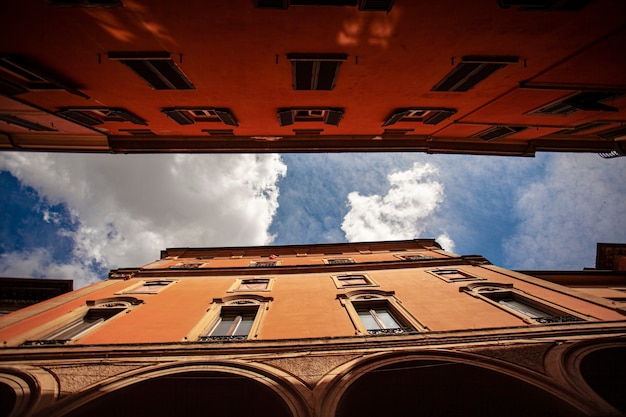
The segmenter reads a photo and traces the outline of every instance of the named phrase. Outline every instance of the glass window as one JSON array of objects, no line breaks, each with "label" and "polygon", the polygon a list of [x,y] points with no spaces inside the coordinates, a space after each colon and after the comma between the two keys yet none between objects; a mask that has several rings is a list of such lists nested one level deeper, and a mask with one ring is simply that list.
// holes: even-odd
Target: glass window
[{"label": "glass window", "polygon": [[259,291],[267,289],[270,281],[269,279],[243,279],[240,284],[238,288],[239,291]]},{"label": "glass window", "polygon": [[200,340],[242,340],[247,339],[254,322],[258,310],[258,306],[244,308],[232,308],[226,307],[222,308],[220,316],[217,323],[213,327],[209,334],[200,337]]},{"label": "glass window", "polygon": [[153,294],[157,293],[164,288],[172,283],[174,281],[164,280],[158,280],[154,281],[147,281],[138,286],[125,291],[123,293],[147,294]]},{"label": "glass window", "polygon": [[390,333],[400,333],[412,330],[404,326],[401,323],[392,313],[387,305],[364,303],[356,303],[355,308],[360,319],[367,330],[369,334]]}]

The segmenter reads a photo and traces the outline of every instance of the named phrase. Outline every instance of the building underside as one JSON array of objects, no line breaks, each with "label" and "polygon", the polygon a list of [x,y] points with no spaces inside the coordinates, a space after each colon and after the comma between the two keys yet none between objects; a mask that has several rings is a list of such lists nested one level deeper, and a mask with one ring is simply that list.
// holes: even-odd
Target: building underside
[{"label": "building underside", "polygon": [[193,0],[181,5],[163,1],[117,0],[99,1],[27,0],[0,5],[0,23],[5,35],[0,40],[0,150],[124,153],[196,152],[200,153],[388,151],[532,156],[537,152],[593,152],[609,158],[625,154],[626,64],[622,50],[626,40],[626,5],[620,0],[480,0],[469,2],[446,0],[436,2],[347,0],[267,1],[236,0],[220,3]]}]

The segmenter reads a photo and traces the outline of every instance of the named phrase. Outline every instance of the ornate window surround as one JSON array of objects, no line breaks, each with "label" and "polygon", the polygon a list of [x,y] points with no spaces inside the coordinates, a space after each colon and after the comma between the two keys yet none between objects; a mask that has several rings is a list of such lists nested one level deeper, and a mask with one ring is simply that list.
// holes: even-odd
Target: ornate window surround
[{"label": "ornate window surround", "polygon": [[[269,292],[271,291],[275,281],[275,278],[271,277],[266,277],[260,276],[258,277],[253,277],[237,278],[235,281],[227,291],[228,293],[239,292]],[[244,281],[253,281],[255,280],[268,280],[267,285],[265,289],[249,290],[251,289],[242,289],[240,288]]]},{"label": "ornate window surround", "polygon": [[379,302],[384,303],[387,309],[404,325],[411,328],[410,332],[420,332],[429,331],[428,327],[424,325],[406,309],[396,297],[394,291],[386,291],[371,289],[365,289],[351,291],[344,294],[338,294],[337,298],[346,310],[355,328],[355,335],[371,335],[361,320],[354,303],[362,303],[366,304]]},{"label": "ornate window surround", "polygon": [[[487,302],[509,313],[518,317],[529,324],[538,325],[578,322],[594,320],[591,316],[584,315],[575,311],[530,294],[521,290],[514,288],[514,284],[490,282],[477,282],[459,288],[459,292],[463,292]],[[521,302],[521,303],[540,310],[545,311],[551,314],[545,318],[533,318],[505,305],[485,295],[486,293],[510,297]]]},{"label": "ornate window surround", "polygon": [[[110,297],[108,298],[93,300],[88,300],[84,305],[21,336],[23,343],[29,345],[35,345],[62,344],[73,343],[99,327],[104,323],[117,318],[128,312],[145,301],[132,297]],[[86,316],[90,311],[97,309],[113,309],[120,310],[101,322],[89,327],[83,331],[67,340],[56,339],[54,336],[64,330],[64,327],[68,326]]]},{"label": "ornate window surround", "polygon": [[210,335],[218,323],[223,309],[253,306],[257,306],[256,316],[246,339],[257,339],[259,330],[265,311],[269,310],[270,305],[273,300],[273,297],[267,297],[251,294],[244,295],[233,295],[214,299],[204,315],[200,320],[183,339],[185,341],[197,341],[204,336]]},{"label": "ornate window surround", "polygon": [[[156,294],[160,292],[178,282],[177,280],[165,279],[154,279],[150,280],[143,280],[115,294],[133,294],[152,295]],[[153,292],[141,292],[137,290],[149,283],[154,283],[156,282],[168,282],[168,284],[160,287],[157,291]]]}]

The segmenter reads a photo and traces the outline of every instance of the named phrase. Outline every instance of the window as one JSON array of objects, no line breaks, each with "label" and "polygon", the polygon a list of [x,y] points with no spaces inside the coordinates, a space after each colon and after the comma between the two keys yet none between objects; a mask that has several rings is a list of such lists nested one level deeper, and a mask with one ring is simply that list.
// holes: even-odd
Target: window
[{"label": "window", "polygon": [[264,268],[268,268],[275,267],[279,265],[281,261],[278,261],[273,260],[269,261],[250,261],[249,266],[251,267]]},{"label": "window", "polygon": [[400,109],[396,110],[390,115],[382,126],[383,127],[392,125],[398,122],[419,122],[425,124],[435,125],[456,113],[456,109],[442,108],[411,108],[407,109]]},{"label": "window", "polygon": [[290,109],[282,109],[278,110],[277,114],[280,126],[290,125],[296,122],[322,122],[331,125],[338,126],[344,114],[344,109],[339,109],[323,108],[325,109],[315,108],[308,109],[302,108],[292,108]]},{"label": "window", "polygon": [[352,264],[356,263],[354,259],[352,258],[323,258],[322,260],[325,264],[330,265],[337,265]]},{"label": "window", "polygon": [[449,283],[463,281],[467,281],[484,280],[484,278],[478,277],[457,269],[440,269],[436,270],[428,271],[428,272]]},{"label": "window", "polygon": [[205,262],[199,263],[188,263],[182,262],[175,265],[172,265],[167,268],[172,269],[197,269],[202,267],[206,264]]},{"label": "window", "polygon": [[378,285],[369,275],[363,274],[343,274],[339,275],[331,275],[331,276],[337,288],[342,289],[342,288],[355,287],[366,286],[377,287]]},{"label": "window", "polygon": [[566,116],[581,110],[590,111],[600,111],[617,112],[618,108],[603,103],[620,96],[622,93],[612,92],[599,92],[587,91],[576,94],[552,103],[530,112],[527,114],[540,115],[555,115]]},{"label": "window", "polygon": [[229,109],[206,107],[191,107],[187,108],[166,108],[161,110],[164,114],[181,125],[188,125],[196,123],[209,122],[218,122],[233,126],[239,126],[237,121]]},{"label": "window", "polygon": [[133,71],[146,82],[155,90],[191,90],[195,89],[194,85],[190,81],[176,65],[170,57],[169,52],[146,52],[142,53],[122,52],[109,52],[108,57],[112,60],[118,60],[123,64]]},{"label": "window", "polygon": [[265,292],[270,291],[273,284],[274,280],[273,278],[243,278],[235,280],[235,282],[227,292]]},{"label": "window", "polygon": [[586,321],[583,317],[574,312],[525,293],[513,288],[513,284],[487,283],[478,283],[459,288],[461,292],[465,292],[488,301],[513,314],[519,316],[525,320],[532,323],[548,324]]},{"label": "window", "polygon": [[152,281],[145,281],[128,289],[123,291],[123,293],[132,294],[155,294],[159,292],[176,281],[168,280],[154,280]]},{"label": "window", "polygon": [[87,301],[87,306],[83,309],[79,309],[79,313],[76,317],[58,328],[39,339],[26,341],[24,345],[43,345],[64,344],[77,339],[83,336],[106,321],[136,305],[143,303],[143,301],[130,297],[116,297],[97,301]]},{"label": "window", "polygon": [[393,255],[395,256],[402,260],[407,261],[417,261],[428,260],[437,259],[436,257],[422,254],[408,254],[404,255]]},{"label": "window", "polygon": [[526,127],[512,126],[495,126],[493,127],[478,133],[476,136],[486,141],[489,141],[505,137],[522,131],[527,129]]},{"label": "window", "polygon": [[405,309],[393,295],[393,292],[376,291],[368,290],[359,290],[344,294],[339,294],[338,298],[346,309],[356,329],[356,334],[389,334],[408,333],[418,331],[423,331],[427,329]]},{"label": "window", "polygon": [[325,54],[321,55],[303,54],[297,54],[293,53],[286,56],[292,62],[292,74],[293,78],[292,85],[294,90],[331,90],[334,88],[337,76],[341,63],[347,59],[347,54]]},{"label": "window", "polygon": [[251,294],[244,297],[238,295],[215,299],[200,322],[188,333],[185,340],[196,340],[205,342],[212,341],[220,341],[252,339],[257,337],[260,325],[264,312],[269,309],[270,302],[274,299]]},{"label": "window", "polygon": [[249,307],[223,307],[220,316],[215,324],[207,334],[200,337],[199,341],[224,340],[244,340],[248,338],[251,329],[258,311],[258,306],[251,306]]},{"label": "window", "polygon": [[0,114],[0,121],[13,125],[21,127],[33,131],[45,131],[56,132],[57,130],[51,127],[40,124],[20,117],[9,114]]},{"label": "window", "polygon": [[132,113],[122,108],[64,108],[59,111],[58,114],[77,123],[83,124],[89,126],[93,126],[105,123],[106,122],[129,122],[140,125],[148,125],[144,120]]},{"label": "window", "polygon": [[431,91],[460,92],[464,92],[468,91],[500,69],[504,68],[507,64],[518,63],[519,57],[494,57],[472,56],[462,57],[461,63],[456,66],[451,72],[432,88]]},{"label": "window", "polygon": [[86,98],[90,98],[87,95],[68,85],[53,75],[24,58],[19,56],[0,56],[0,94],[11,96],[31,91],[64,90],[68,92]]}]

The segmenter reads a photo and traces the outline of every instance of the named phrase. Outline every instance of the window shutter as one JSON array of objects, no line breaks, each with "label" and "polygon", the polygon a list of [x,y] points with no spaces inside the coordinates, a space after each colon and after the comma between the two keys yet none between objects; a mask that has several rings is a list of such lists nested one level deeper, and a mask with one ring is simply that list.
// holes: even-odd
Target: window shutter
[{"label": "window shutter", "polygon": [[144,120],[133,114],[121,108],[111,108],[110,110],[112,114],[134,124],[144,125],[148,125],[147,124]]},{"label": "window shutter", "polygon": [[456,111],[452,110],[440,110],[423,122],[424,124],[428,124],[435,125],[444,120],[448,118],[452,115],[456,113]]},{"label": "window shutter", "polygon": [[101,120],[96,118],[77,110],[60,110],[58,114],[72,121],[89,126],[93,126],[98,125],[103,123]]},{"label": "window shutter", "polygon": [[343,110],[335,109],[331,109],[327,111],[326,116],[324,122],[326,124],[337,126],[338,126],[343,116],[344,112]]},{"label": "window shutter", "polygon": [[456,66],[450,73],[431,89],[431,91],[460,92],[465,92],[471,89],[497,71],[509,64],[518,62],[520,58],[514,57],[464,57],[461,63]]},{"label": "window shutter", "polygon": [[279,110],[277,113],[280,126],[284,126],[293,124],[294,122],[294,115],[292,110]]},{"label": "window shutter", "polygon": [[396,123],[401,119],[408,114],[409,114],[409,110],[401,110],[394,113],[392,114],[382,126],[383,127],[395,124]]},{"label": "window shutter", "polygon": [[214,110],[216,114],[224,124],[237,127],[238,126],[239,126],[236,120],[230,111],[229,111],[225,109],[216,109]]},{"label": "window shutter", "polygon": [[181,111],[173,109],[162,109],[161,112],[165,114],[167,116],[181,125],[185,125],[194,124],[193,120]]}]

